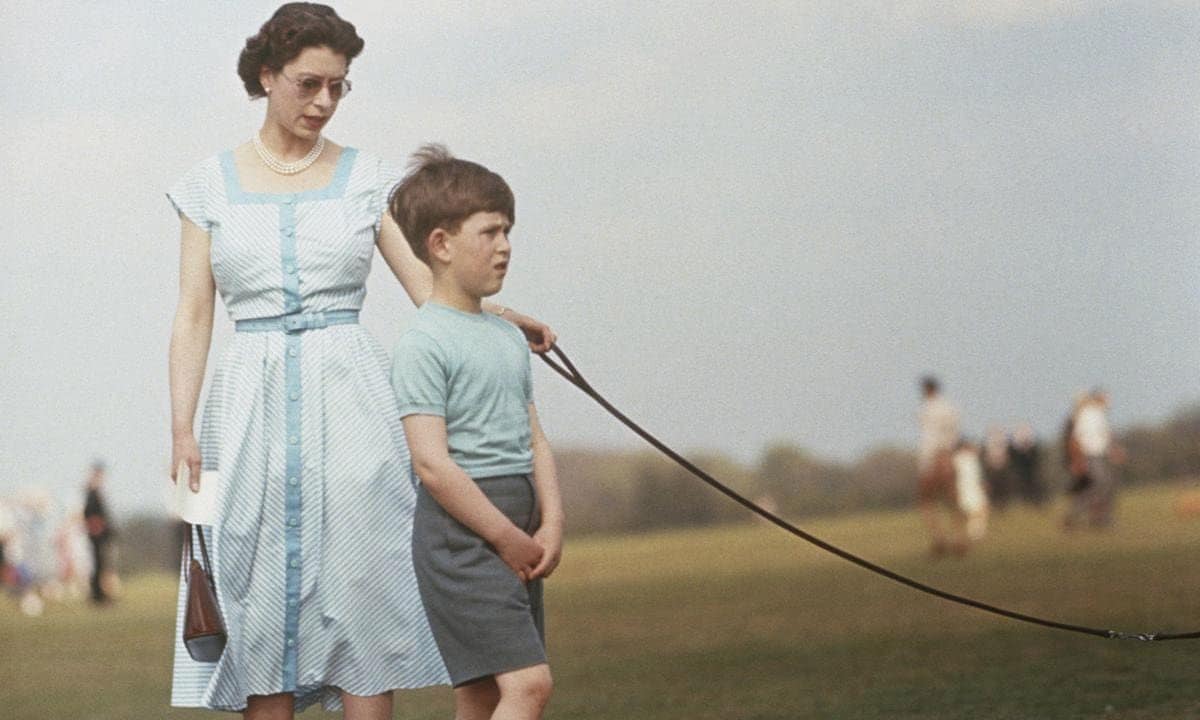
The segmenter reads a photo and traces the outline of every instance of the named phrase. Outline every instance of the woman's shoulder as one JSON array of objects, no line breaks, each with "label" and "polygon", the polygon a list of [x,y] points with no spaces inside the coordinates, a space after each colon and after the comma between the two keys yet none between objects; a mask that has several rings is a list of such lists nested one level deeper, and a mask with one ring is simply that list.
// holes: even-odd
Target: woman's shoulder
[{"label": "woman's shoulder", "polygon": [[378,180],[389,179],[397,177],[400,171],[398,165],[369,150],[347,145],[342,148],[342,153],[348,153],[352,155],[354,171],[361,175]]},{"label": "woman's shoulder", "polygon": [[353,197],[369,198],[370,214],[376,218],[380,217],[384,210],[386,199],[392,188],[400,179],[402,172],[397,166],[372,152],[349,146],[342,149],[344,159],[348,153],[352,154],[347,195]]},{"label": "woman's shoulder", "polygon": [[208,156],[198,161],[193,162],[179,178],[178,182],[200,183],[205,184],[220,179],[222,156],[232,152],[232,150],[225,150]]},{"label": "woman's shoulder", "polygon": [[194,163],[187,171],[177,178],[167,191],[167,198],[180,216],[186,216],[191,222],[208,231],[219,203],[220,189],[222,185],[221,154],[215,154]]}]

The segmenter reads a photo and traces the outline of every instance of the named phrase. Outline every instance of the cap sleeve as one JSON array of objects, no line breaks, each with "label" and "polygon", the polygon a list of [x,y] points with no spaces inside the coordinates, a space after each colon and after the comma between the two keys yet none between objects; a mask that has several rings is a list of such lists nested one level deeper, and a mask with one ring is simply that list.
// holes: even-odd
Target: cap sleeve
[{"label": "cap sleeve", "polygon": [[212,222],[208,213],[208,203],[210,175],[207,162],[198,164],[176,182],[167,192],[168,199],[181,218],[185,217],[193,223],[207,232],[211,229]]}]

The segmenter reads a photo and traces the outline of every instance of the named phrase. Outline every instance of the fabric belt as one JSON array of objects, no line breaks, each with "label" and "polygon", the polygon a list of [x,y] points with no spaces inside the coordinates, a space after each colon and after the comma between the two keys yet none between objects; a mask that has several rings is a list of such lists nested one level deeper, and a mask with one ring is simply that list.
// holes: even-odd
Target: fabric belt
[{"label": "fabric belt", "polygon": [[297,313],[271,317],[236,320],[235,329],[239,332],[283,332],[289,334],[296,334],[311,330],[324,328],[331,325],[354,324],[359,323],[359,310],[333,310],[321,312]]}]

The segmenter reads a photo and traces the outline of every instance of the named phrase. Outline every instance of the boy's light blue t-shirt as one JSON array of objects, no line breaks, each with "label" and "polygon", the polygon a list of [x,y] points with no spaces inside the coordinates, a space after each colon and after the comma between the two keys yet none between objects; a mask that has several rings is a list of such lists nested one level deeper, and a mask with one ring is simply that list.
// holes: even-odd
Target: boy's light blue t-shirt
[{"label": "boy's light blue t-shirt", "polygon": [[522,333],[513,325],[489,313],[469,314],[431,301],[421,306],[412,325],[403,333],[393,352],[391,379],[402,417],[421,413],[445,418],[450,456],[470,477],[481,478],[532,472],[531,430],[528,406],[533,401],[530,352]]}]

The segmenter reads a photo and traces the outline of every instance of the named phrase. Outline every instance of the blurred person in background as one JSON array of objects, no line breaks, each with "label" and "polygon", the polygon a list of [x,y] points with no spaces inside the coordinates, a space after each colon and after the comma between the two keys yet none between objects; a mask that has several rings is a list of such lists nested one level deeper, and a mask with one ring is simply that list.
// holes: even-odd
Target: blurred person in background
[{"label": "blurred person in background", "polygon": [[44,600],[56,578],[56,559],[53,546],[52,500],[45,490],[38,488],[26,488],[18,494],[12,513],[13,525],[6,551],[13,569],[11,576],[13,581],[12,588],[19,599],[20,610],[27,616],[40,616],[44,608]]},{"label": "blurred person in background", "polygon": [[1009,448],[1010,476],[1020,497],[1027,503],[1036,506],[1042,506],[1046,499],[1046,490],[1040,474],[1040,442],[1031,425],[1026,421],[1017,426],[1013,432]]},{"label": "blurred person in background", "polygon": [[1068,501],[1068,509],[1063,521],[1064,529],[1071,530],[1078,526],[1086,514],[1087,509],[1088,491],[1091,485],[1091,479],[1088,475],[1086,457],[1082,451],[1074,432],[1077,415],[1088,399],[1087,392],[1080,392],[1075,395],[1072,407],[1063,425],[1061,439],[1062,451],[1063,455],[1062,460],[1068,474],[1068,483],[1065,489]]},{"label": "blurred person in background", "polygon": [[[961,554],[967,547],[965,518],[958,506],[952,455],[959,438],[959,414],[957,409],[943,397],[939,381],[934,376],[924,376],[920,382],[922,401],[918,415],[919,433],[917,458],[918,466],[918,501],[921,514],[931,539],[931,555],[936,558],[951,552]],[[942,509],[949,510],[949,529],[943,524]]]},{"label": "blurred person in background", "polygon": [[0,498],[0,590],[8,587],[15,582],[15,578],[12,567],[9,562],[9,553],[5,550],[11,543],[11,538],[13,531],[13,520],[11,512],[4,498]]},{"label": "blurred person in background", "polygon": [[1114,441],[1108,419],[1109,397],[1106,391],[1095,388],[1086,398],[1076,415],[1072,434],[1082,455],[1090,485],[1083,495],[1089,524],[1093,528],[1104,529],[1112,526],[1117,475],[1115,466],[1124,462],[1123,453]]},{"label": "blurred person in background", "polygon": [[76,510],[65,514],[59,522],[54,538],[57,561],[59,590],[67,599],[76,600],[84,596],[89,587],[93,565],[91,545],[81,510],[76,505]]},{"label": "blurred person in background", "polygon": [[1009,458],[1009,439],[1003,427],[991,425],[986,433],[983,451],[983,460],[987,487],[992,506],[999,511],[1005,510],[1012,494],[1012,487]]},{"label": "blurred person in background", "polygon": [[986,536],[990,506],[985,487],[983,467],[981,462],[979,445],[967,438],[962,438],[952,457],[959,510],[965,515],[966,535],[971,542],[977,542]]},{"label": "blurred person in background", "polygon": [[13,552],[17,531],[17,519],[13,512],[13,506],[11,501],[0,497],[0,589],[4,589],[17,587],[17,567],[14,563]]},{"label": "blurred person in background", "polygon": [[97,460],[92,463],[86,485],[83,517],[87,535],[92,547],[92,569],[90,581],[90,597],[93,603],[102,604],[111,601],[110,591],[115,573],[110,570],[110,545],[115,535],[103,491],[106,471],[106,466],[103,461]]}]

